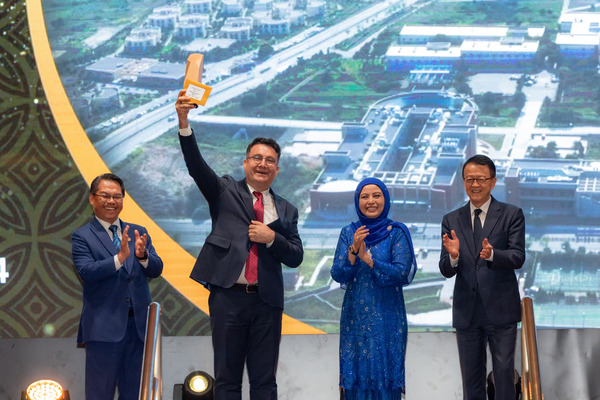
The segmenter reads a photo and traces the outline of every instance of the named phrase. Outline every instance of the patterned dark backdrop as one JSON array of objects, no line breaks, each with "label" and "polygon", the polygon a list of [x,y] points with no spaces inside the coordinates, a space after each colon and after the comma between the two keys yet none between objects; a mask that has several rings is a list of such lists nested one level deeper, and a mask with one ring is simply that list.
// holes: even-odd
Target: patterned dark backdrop
[{"label": "patterned dark backdrop", "polygon": [[[87,199],[88,186],[75,166],[63,142],[52,115],[37,71],[29,34],[25,1],[8,0],[0,4],[0,256],[6,259],[7,271],[10,275],[5,284],[0,284],[0,338],[76,337],[81,307],[81,284],[72,265],[70,236],[73,231],[89,221],[93,213]],[[162,335],[210,335],[208,317],[184,298],[163,279],[159,278],[151,282],[152,297],[162,305]]]}]

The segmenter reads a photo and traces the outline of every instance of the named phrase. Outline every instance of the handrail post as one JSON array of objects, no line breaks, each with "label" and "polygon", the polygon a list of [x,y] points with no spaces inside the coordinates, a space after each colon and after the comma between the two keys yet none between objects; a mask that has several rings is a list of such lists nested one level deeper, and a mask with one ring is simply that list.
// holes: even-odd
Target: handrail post
[{"label": "handrail post", "polygon": [[159,303],[153,302],[149,305],[148,310],[145,339],[141,378],[139,396],[139,400],[161,400],[162,394],[162,362],[161,358],[162,348],[161,344],[162,340],[160,322],[160,316],[161,308]]},{"label": "handrail post", "polygon": [[524,297],[521,304],[522,322],[521,335],[522,355],[521,353],[522,363],[522,400],[543,400],[543,396],[541,388],[541,384],[537,346],[536,331],[532,299],[528,297]]}]

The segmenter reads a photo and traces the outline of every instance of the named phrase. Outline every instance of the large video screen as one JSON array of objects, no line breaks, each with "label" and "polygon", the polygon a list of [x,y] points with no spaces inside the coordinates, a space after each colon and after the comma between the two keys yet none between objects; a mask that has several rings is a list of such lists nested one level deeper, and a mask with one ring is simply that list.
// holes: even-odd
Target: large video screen
[{"label": "large video screen", "polygon": [[[538,328],[600,327],[598,257],[600,236],[600,69],[598,62],[600,18],[591,0],[449,1],[264,0],[102,1],[27,0],[27,17],[35,63],[20,64],[38,89],[10,95],[39,105],[20,109],[4,103],[2,135],[10,158],[3,155],[0,257],[0,290],[3,337],[75,336],[81,304],[81,286],[70,262],[70,233],[91,219],[86,186],[94,176],[110,170],[124,179],[127,192],[123,218],[147,226],[166,267],[162,277],[151,284],[153,299],[164,306],[167,335],[210,334],[207,321],[207,291],[188,276],[212,224],[206,202],[189,176],[179,148],[175,100],[183,84],[187,57],[194,52],[204,54],[203,84],[213,87],[207,104],[189,114],[202,153],[217,173],[242,178],[246,145],[256,136],[274,137],[282,147],[280,170],[272,189],[299,209],[299,232],[306,252],[299,269],[284,268],[285,300],[284,333],[337,333],[344,292],[329,274],[340,229],[357,219],[352,196],[359,180],[373,175],[386,183],[391,193],[391,218],[409,226],[420,268],[413,283],[403,289],[411,331],[450,330],[453,281],[442,277],[438,268],[442,216],[467,203],[460,170],[465,159],[480,152],[496,161],[498,180],[492,196],[523,208],[527,226],[527,262],[516,273],[522,295],[532,297]],[[20,125],[32,136],[17,143]],[[33,121],[45,134],[33,129],[27,121]]]}]

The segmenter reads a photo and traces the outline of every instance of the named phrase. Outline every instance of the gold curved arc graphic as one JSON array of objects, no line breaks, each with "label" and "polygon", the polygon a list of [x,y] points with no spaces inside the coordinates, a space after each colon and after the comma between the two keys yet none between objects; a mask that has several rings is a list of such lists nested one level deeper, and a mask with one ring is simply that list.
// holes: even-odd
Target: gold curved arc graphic
[{"label": "gold curved arc graphic", "polygon": [[[97,152],[80,123],[73,109],[60,79],[52,53],[47,33],[41,0],[27,0],[26,4],[28,21],[34,53],[38,69],[48,102],[62,137],[71,155],[84,179],[89,182],[95,177],[110,170]],[[198,283],[190,279],[189,275],[195,259],[157,225],[130,196],[122,212],[122,220],[135,222],[146,227],[152,234],[154,246],[163,260],[165,266],[162,275],[169,283],[204,313],[208,314],[208,291]],[[320,334],[324,332],[284,314],[282,334]]]}]

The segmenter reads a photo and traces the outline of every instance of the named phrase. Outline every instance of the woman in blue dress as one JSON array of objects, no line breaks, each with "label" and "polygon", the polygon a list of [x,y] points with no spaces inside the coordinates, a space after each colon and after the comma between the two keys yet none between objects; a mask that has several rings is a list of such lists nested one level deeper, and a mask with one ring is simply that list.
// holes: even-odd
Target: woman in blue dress
[{"label": "woman in blue dress", "polygon": [[407,322],[402,288],[411,282],[417,269],[411,237],[405,225],[387,218],[390,206],[390,197],[386,185],[377,178],[368,178],[360,182],[355,192],[355,206],[359,220],[343,228],[340,235],[331,272],[332,277],[346,290],[344,297],[340,323],[340,386],[346,400],[400,400],[405,392],[405,359],[407,336]]}]

